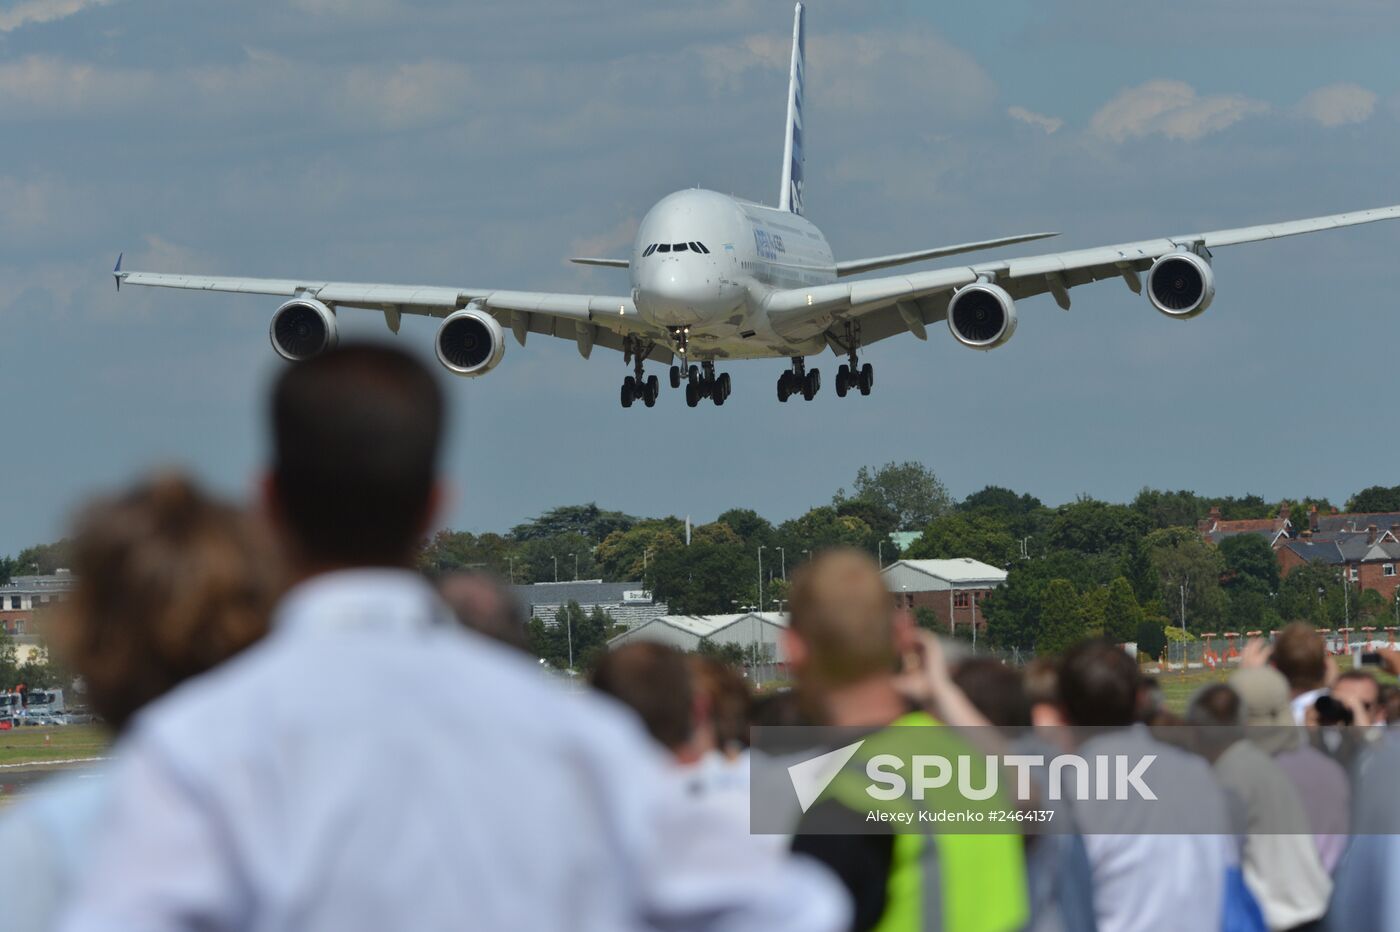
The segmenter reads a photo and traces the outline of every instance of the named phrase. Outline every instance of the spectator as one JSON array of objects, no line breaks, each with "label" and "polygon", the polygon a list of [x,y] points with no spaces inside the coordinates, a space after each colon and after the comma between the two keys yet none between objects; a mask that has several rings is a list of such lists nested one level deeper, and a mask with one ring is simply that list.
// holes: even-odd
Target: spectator
[{"label": "spectator", "polygon": [[1228,818],[1225,794],[1202,759],[1155,739],[1144,725],[1133,725],[1139,712],[1139,672],[1136,662],[1119,647],[1102,640],[1085,642],[1067,651],[1059,667],[1059,688],[1063,712],[1069,724],[1102,730],[1080,746],[1080,755],[1125,755],[1133,762],[1154,754],[1152,787],[1160,799],[1150,806],[1100,807],[1078,802],[1073,807],[1093,871],[1095,910],[1100,931],[1220,928],[1225,903],[1227,874],[1237,861],[1230,838],[1219,835],[1167,834],[1180,831],[1180,821],[1188,812],[1200,825],[1227,826]]},{"label": "spectator", "polygon": [[[1082,836],[1063,828],[1073,817],[1064,801],[1050,799],[1042,780],[1034,808],[1054,811],[1056,832],[1026,836],[1026,867],[1031,917],[1027,930],[1071,930],[1091,932],[1096,928],[1093,902],[1092,873]],[[1032,713],[1023,676],[1013,668],[990,658],[973,658],[960,663],[952,676],[955,684],[990,723],[1010,731],[1011,752],[1053,757],[1056,749],[1044,741],[1045,730],[1030,731]]]},{"label": "spectator", "polygon": [[1355,816],[1358,832],[1351,840],[1336,870],[1334,891],[1325,927],[1336,932],[1400,932],[1400,885],[1395,881],[1400,875],[1400,808],[1396,807],[1394,795],[1395,775],[1400,772],[1400,742],[1386,741],[1377,748],[1357,786]]},{"label": "spectator", "polygon": [[748,731],[753,702],[747,682],[731,667],[712,657],[693,653],[687,659],[697,690],[707,698],[710,710],[709,722],[713,728],[715,752],[731,763],[741,760],[749,744]]},{"label": "spectator", "polygon": [[[897,927],[984,930],[1021,928],[1028,917],[1023,851],[1019,836],[989,835],[907,834],[896,837],[867,823],[868,808],[829,792],[804,815],[793,848],[829,864],[846,885],[855,902],[855,928]],[[873,729],[889,726],[936,726],[929,714],[912,710],[900,690],[894,668],[902,655],[919,651],[910,617],[896,611],[876,565],[867,554],[845,549],[817,555],[795,574],[790,593],[791,621],[785,636],[786,653],[808,707],[826,709],[828,724]],[[936,692],[954,692],[938,657],[928,678]]]},{"label": "spectator", "polygon": [[1051,659],[1041,657],[1033,660],[1025,666],[1023,675],[1024,687],[1030,709],[1032,724],[1038,728],[1056,728],[1066,725],[1058,688],[1058,664]]},{"label": "spectator", "polygon": [[1243,718],[1250,739],[1273,758],[1292,782],[1304,806],[1320,861],[1331,874],[1346,847],[1350,821],[1350,785],[1343,767],[1303,739],[1303,730],[1294,724],[1288,684],[1282,674],[1269,666],[1236,670],[1228,681],[1240,698]]},{"label": "spectator", "polygon": [[460,570],[447,573],[437,580],[438,593],[464,626],[521,651],[527,651],[527,619],[523,608],[507,587],[493,574],[472,570]]},{"label": "spectator", "polygon": [[[167,474],[90,505],[76,524],[74,549],[75,593],[55,619],[51,635],[59,658],[85,681],[91,708],[120,735],[142,708],[186,680],[226,660],[264,635],[275,589],[265,544],[242,513],[209,498],[184,477]],[[0,875],[0,901],[6,932],[51,930],[83,867],[111,784],[105,763],[96,772],[85,770],[54,781],[0,817],[0,849],[10,854]]]},{"label": "spectator", "polygon": [[1284,627],[1276,637],[1271,652],[1273,665],[1287,680],[1291,695],[1291,708],[1295,724],[1302,725],[1308,722],[1309,713],[1318,697],[1327,694],[1326,681],[1328,669],[1326,647],[1322,638],[1310,624],[1296,620]]},{"label": "spectator", "polygon": [[1240,698],[1230,686],[1218,683],[1200,690],[1189,705],[1187,723],[1199,727],[1202,748],[1226,792],[1232,797],[1231,814],[1238,817],[1238,829],[1242,839],[1243,879],[1261,908],[1271,930],[1287,930],[1318,921],[1325,913],[1332,883],[1309,833],[1309,822],[1296,786],[1276,762],[1255,744],[1243,737],[1244,712]]},{"label": "spectator", "polygon": [[1394,684],[1388,683],[1381,685],[1379,694],[1380,722],[1390,726],[1400,725],[1400,688]]},{"label": "spectator", "polygon": [[1354,726],[1367,726],[1384,721],[1384,714],[1380,704],[1380,686],[1375,676],[1366,669],[1352,669],[1340,674],[1336,679],[1330,689],[1331,696],[1351,710]]},{"label": "spectator", "polygon": [[[792,861],[763,873],[691,854],[709,841],[701,826],[676,835],[677,806],[653,748],[633,722],[599,697],[566,694],[518,653],[459,626],[428,583],[409,569],[442,495],[436,473],[444,399],[422,364],[396,349],[344,346],[285,370],[272,393],[273,465],[262,487],[264,504],[299,581],[275,609],[272,634],[238,660],[154,704],[124,739],[111,812],[89,876],[63,928],[70,930],[341,930],[501,928],[630,928],[649,923],[672,927],[833,928],[845,920],[839,890],[817,867]],[[380,695],[412,693],[411,709]]]}]

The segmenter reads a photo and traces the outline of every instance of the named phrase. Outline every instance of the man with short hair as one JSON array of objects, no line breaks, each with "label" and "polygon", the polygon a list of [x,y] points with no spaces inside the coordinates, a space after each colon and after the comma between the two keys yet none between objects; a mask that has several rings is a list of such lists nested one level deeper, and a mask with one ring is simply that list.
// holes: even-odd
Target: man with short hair
[{"label": "man with short hair", "polygon": [[1307,723],[1308,715],[1319,697],[1326,694],[1327,660],[1326,645],[1314,627],[1305,622],[1295,621],[1284,627],[1275,638],[1271,653],[1272,664],[1287,679],[1291,694],[1291,708],[1295,724],[1302,725]]},{"label": "man with short hair", "polygon": [[1129,764],[1152,758],[1148,782],[1158,799],[1136,805],[1103,807],[1077,799],[1072,806],[1093,870],[1095,911],[1100,932],[1133,932],[1166,929],[1220,929],[1229,870],[1237,861],[1233,840],[1224,834],[1180,834],[1183,819],[1228,832],[1228,813],[1225,795],[1203,759],[1154,738],[1145,725],[1138,724],[1140,673],[1136,662],[1120,647],[1104,640],[1091,640],[1072,647],[1061,660],[1058,681],[1059,696],[1066,720],[1073,726],[1096,728],[1100,732],[1082,743],[1077,754],[1085,759],[1125,757]]},{"label": "man with short hair", "polygon": [[[972,932],[1021,929],[1029,918],[1023,844],[1016,835],[895,834],[867,821],[866,801],[843,798],[840,774],[802,818],[792,850],[815,857],[836,871],[855,901],[855,929],[888,928],[945,929]],[[817,555],[795,574],[790,594],[791,617],[783,645],[807,708],[822,713],[826,724],[872,730],[927,727],[940,724],[927,713],[912,707],[895,676],[902,654],[916,650],[917,642],[909,616],[897,612],[874,560],[862,552],[842,548]],[[976,713],[940,666],[932,700],[956,702]],[[862,760],[858,751],[854,773],[861,774]],[[867,749],[880,742],[873,737],[862,745]]]},{"label": "man with short hair", "polygon": [[1352,669],[1340,674],[1330,688],[1331,696],[1353,712],[1353,726],[1366,726],[1374,724],[1385,724],[1384,712],[1380,703],[1380,685],[1376,678],[1368,669]]},{"label": "man with short hair", "polygon": [[263,484],[263,507],[282,540],[298,583],[280,602],[269,637],[240,657],[161,700],[137,720],[122,746],[108,827],[65,928],[66,932],[280,929],[314,932],[399,929],[696,927],[831,928],[845,920],[838,889],[816,866],[790,862],[763,874],[690,854],[704,826],[676,833],[678,806],[660,775],[660,760],[633,721],[596,696],[564,694],[521,655],[462,628],[428,583],[409,568],[442,495],[437,472],[443,405],[437,384],[419,362],[397,350],[361,345],[337,349],[285,370],[272,393],[273,463]]}]

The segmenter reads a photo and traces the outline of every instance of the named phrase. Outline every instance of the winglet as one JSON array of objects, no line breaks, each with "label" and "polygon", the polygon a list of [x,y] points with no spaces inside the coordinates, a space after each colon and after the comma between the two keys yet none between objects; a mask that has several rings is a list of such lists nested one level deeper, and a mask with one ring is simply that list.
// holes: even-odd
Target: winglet
[{"label": "winglet", "polygon": [[113,272],[117,290],[119,292],[123,276],[122,271],[122,264],[124,252],[119,254],[114,267]]}]

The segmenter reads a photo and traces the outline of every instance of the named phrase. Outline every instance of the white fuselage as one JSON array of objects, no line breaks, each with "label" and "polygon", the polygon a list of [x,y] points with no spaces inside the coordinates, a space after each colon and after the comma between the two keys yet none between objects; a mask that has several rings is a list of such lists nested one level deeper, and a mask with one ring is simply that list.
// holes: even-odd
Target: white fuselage
[{"label": "white fuselage", "polygon": [[630,259],[633,300],[641,319],[666,328],[685,328],[692,358],[740,358],[794,355],[820,350],[821,340],[791,342],[774,332],[764,310],[764,301],[772,291],[835,282],[837,275],[833,252],[817,227],[798,214],[755,204],[707,190],[695,189],[672,193],[657,203],[641,221]]}]

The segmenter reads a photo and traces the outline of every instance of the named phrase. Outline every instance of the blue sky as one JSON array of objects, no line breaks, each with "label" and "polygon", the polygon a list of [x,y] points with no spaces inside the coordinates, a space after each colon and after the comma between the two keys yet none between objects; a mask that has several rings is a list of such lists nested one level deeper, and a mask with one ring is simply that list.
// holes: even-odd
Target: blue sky
[{"label": "blue sky", "polygon": [[[81,498],[161,463],[190,466],[226,493],[243,494],[264,457],[263,392],[279,365],[266,342],[272,299],[114,290],[107,272],[120,249],[130,268],[623,293],[625,273],[569,267],[568,254],[623,254],[638,218],[665,192],[695,184],[770,202],[777,197],[790,5],[776,0],[727,0],[706,4],[313,0],[190,3],[186,0],[0,0],[0,393],[8,403],[0,472],[0,554],[58,535]],[[1044,296],[1023,303],[1016,339],[991,354],[964,351],[940,328],[870,348],[879,375],[873,396],[778,405],[772,388],[782,362],[734,363],[732,402],[690,411],[673,392],[651,410],[617,408],[622,359],[536,336],[485,379],[446,382],[454,405],[448,467],[457,492],[446,523],[475,530],[504,528],[554,505],[594,500],[607,507],[708,518],[735,505],[781,520],[827,498],[862,465],[917,458],[934,468],[958,496],[995,482],[1059,503],[1081,493],[1123,500],[1145,485],[1270,496],[1331,495],[1398,481],[1389,400],[1400,223],[1218,251],[1216,304],[1189,324],[1164,319],[1118,283],[1077,290],[1068,314]],[[1005,0],[975,4],[815,0],[809,11],[806,210],[845,258],[1044,229],[1061,230],[1060,249],[1400,202],[1400,78],[1393,67],[1400,8],[1377,0],[1190,0],[1131,9],[1107,0]],[[380,317],[346,310],[346,334],[387,339]],[[427,357],[434,325],[411,319],[397,339]]]}]

